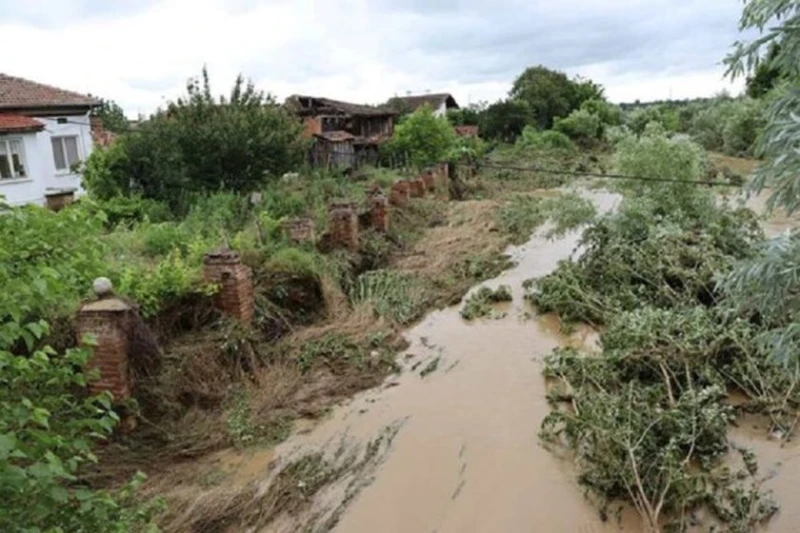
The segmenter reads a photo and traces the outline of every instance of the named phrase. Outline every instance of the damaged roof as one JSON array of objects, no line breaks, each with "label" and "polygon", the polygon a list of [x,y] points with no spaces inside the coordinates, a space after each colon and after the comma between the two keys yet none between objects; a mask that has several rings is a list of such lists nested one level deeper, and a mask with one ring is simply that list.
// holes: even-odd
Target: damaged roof
[{"label": "damaged roof", "polygon": [[458,109],[459,106],[453,96],[448,93],[434,93],[436,94],[414,95],[399,97],[395,97],[390,100],[398,102],[412,112],[425,105],[427,105],[435,110],[445,103],[447,109]]},{"label": "damaged roof", "polygon": [[397,115],[397,111],[385,106],[374,106],[362,104],[357,104],[319,97],[300,95],[292,95],[286,99],[285,105],[301,115],[338,114],[357,116],[392,116]]},{"label": "damaged roof", "polygon": [[0,73],[0,109],[26,109],[49,108],[92,107],[97,106],[101,103],[98,99],[78,93],[61,89],[21,78],[15,77]]}]

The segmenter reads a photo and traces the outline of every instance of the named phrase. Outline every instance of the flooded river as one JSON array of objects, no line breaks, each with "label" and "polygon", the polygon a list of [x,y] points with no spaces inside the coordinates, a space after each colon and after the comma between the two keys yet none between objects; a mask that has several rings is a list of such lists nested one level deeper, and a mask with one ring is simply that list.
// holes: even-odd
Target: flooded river
[{"label": "flooded river", "polygon": [[[592,330],[580,329],[568,338],[560,333],[558,322],[549,316],[532,317],[522,298],[522,281],[547,274],[574,251],[578,238],[577,232],[557,241],[536,237],[523,246],[509,250],[518,265],[485,285],[493,287],[503,284],[511,286],[515,297],[501,320],[462,321],[459,306],[435,312],[406,334],[410,347],[402,358],[404,371],[379,388],[358,395],[305,434],[295,436],[276,450],[276,456],[291,457],[315,449],[326,449],[330,455],[340,441],[362,446],[392,426],[398,431],[378,462],[366,475],[357,493],[347,492],[343,485],[320,496],[315,504],[319,516],[338,514],[334,531],[345,533],[591,532],[642,531],[640,520],[631,512],[602,521],[595,506],[583,494],[569,460],[543,448],[538,437],[539,426],[550,410],[545,398],[545,383],[541,373],[541,358],[559,345],[568,344],[593,349],[597,338]],[[757,448],[763,472],[772,474],[767,485],[774,489],[783,510],[772,522],[768,531],[797,531],[800,517],[794,510],[794,486],[800,477],[800,447],[767,441],[764,432],[745,425],[734,433],[734,440]],[[589,193],[603,210],[611,209],[618,199],[613,194]],[[293,531],[292,524],[273,524],[271,531]]]}]

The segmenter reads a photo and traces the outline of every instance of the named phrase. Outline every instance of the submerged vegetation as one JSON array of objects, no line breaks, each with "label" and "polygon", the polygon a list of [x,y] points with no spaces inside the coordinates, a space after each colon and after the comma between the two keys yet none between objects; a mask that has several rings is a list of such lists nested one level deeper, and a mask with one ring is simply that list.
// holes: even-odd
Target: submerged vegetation
[{"label": "submerged vegetation", "polygon": [[461,311],[461,315],[465,320],[470,321],[479,318],[490,317],[495,318],[499,318],[505,315],[495,313],[494,308],[496,304],[511,302],[513,298],[510,287],[503,285],[494,290],[488,287],[482,287],[469,297],[466,301]]}]

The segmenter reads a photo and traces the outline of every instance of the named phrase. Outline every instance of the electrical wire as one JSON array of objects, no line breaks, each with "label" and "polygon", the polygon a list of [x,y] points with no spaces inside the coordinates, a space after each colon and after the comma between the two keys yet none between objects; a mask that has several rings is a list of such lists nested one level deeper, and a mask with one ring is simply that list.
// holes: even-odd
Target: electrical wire
[{"label": "electrical wire", "polygon": [[655,182],[679,183],[714,186],[741,187],[741,183],[736,183],[723,181],[701,180],[685,180],[670,178],[647,176],[636,176],[617,174],[609,174],[590,172],[582,172],[544,168],[535,166],[525,167],[479,163],[477,167],[505,170],[536,172],[577,177],[591,177],[605,179],[612,179]]}]

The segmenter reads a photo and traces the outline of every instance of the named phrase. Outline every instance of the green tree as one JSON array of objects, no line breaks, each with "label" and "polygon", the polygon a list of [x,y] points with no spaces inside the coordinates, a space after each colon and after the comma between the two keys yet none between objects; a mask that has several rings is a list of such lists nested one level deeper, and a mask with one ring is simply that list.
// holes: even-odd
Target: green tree
[{"label": "green tree", "polygon": [[533,122],[533,115],[528,105],[523,101],[509,99],[499,101],[489,106],[481,115],[479,126],[483,138],[499,140],[506,142],[514,142],[519,136],[527,125]]},{"label": "green tree", "polygon": [[455,126],[469,125],[470,126],[479,126],[482,115],[487,110],[487,104],[484,102],[473,104],[463,108],[448,110],[447,115],[448,120]]},{"label": "green tree", "polygon": [[[782,73],[789,88],[777,95],[767,111],[765,129],[758,148],[765,161],[755,172],[750,189],[752,193],[759,193],[767,186],[772,187],[767,206],[771,209],[780,208],[790,215],[800,209],[800,98],[800,64],[797,60],[800,55],[800,0],[747,0],[740,23],[740,30],[757,30],[761,35],[753,41],[736,43],[733,51],[726,59],[729,74],[734,78],[746,75],[754,75],[759,67],[764,50],[774,45],[770,64]],[[761,339],[764,346],[777,358],[795,367],[800,361],[800,233],[797,227],[769,243],[758,258],[743,264],[726,280],[725,287],[741,309],[757,314],[770,330]]]},{"label": "green tree", "polygon": [[111,153],[94,152],[87,163],[85,179],[89,192],[103,199],[112,194],[138,194],[143,197],[168,202],[176,212],[186,212],[188,194],[226,190],[247,193],[264,186],[266,182],[294,169],[302,163],[306,147],[301,135],[302,128],[298,119],[276,103],[273,97],[258,90],[239,75],[228,97],[212,97],[208,75],[204,68],[200,78],[190,79],[187,85],[187,94],[158,112],[121,140],[119,148]]},{"label": "green tree", "polygon": [[509,95],[513,99],[526,102],[539,129],[550,129],[556,117],[566,117],[574,110],[579,108],[584,101],[595,99],[603,99],[603,88],[589,80],[578,78],[574,80],[569,79],[566,74],[540,66],[527,68],[514,82]]},{"label": "green tree", "polygon": [[451,125],[446,118],[439,118],[433,115],[432,109],[428,106],[423,106],[403,119],[395,129],[394,135],[385,148],[399,154],[406,154],[414,166],[422,167],[443,161],[456,144],[456,134]]},{"label": "green tree", "polygon": [[122,108],[113,100],[100,98],[101,105],[92,110],[92,115],[100,118],[105,129],[117,133],[123,133],[129,130],[129,124]]}]

